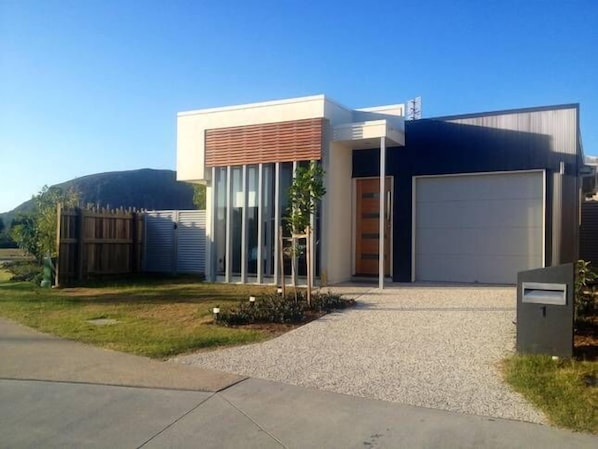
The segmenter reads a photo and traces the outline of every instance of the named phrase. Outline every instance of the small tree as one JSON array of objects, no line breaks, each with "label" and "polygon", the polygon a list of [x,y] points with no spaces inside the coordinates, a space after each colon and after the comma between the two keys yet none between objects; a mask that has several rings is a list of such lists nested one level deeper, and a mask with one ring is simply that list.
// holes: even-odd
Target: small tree
[{"label": "small tree", "polygon": [[[294,178],[288,192],[290,206],[289,211],[288,225],[292,240],[292,255],[294,267],[296,264],[297,256],[301,254],[297,249],[296,238],[306,238],[306,248],[308,257],[306,259],[306,269],[308,281],[308,293],[307,295],[309,303],[311,296],[311,283],[310,264],[309,257],[313,252],[313,248],[311,247],[310,228],[311,217],[316,213],[318,203],[326,192],[323,182],[324,172],[323,168],[317,163],[312,161],[307,167],[297,167]],[[295,271],[295,285],[297,284],[296,279],[297,268]]]},{"label": "small tree", "polygon": [[12,220],[9,236],[17,243],[18,247],[33,256],[40,262],[43,254],[39,247],[38,235],[33,214],[20,214]]},{"label": "small tree", "polygon": [[56,244],[57,214],[57,207],[59,203],[66,207],[77,207],[79,200],[79,196],[77,192],[71,189],[66,191],[59,187],[52,187],[44,186],[38,195],[33,198],[34,202],[34,208],[32,212],[18,216],[13,222],[11,229],[11,235],[20,247],[32,255],[40,262],[45,255],[55,256],[57,252]]},{"label": "small tree", "polygon": [[595,312],[598,305],[598,299],[596,289],[592,284],[598,277],[598,273],[591,268],[590,261],[578,260],[576,264],[575,283],[575,317],[576,321],[580,321],[592,316]]},{"label": "small tree", "polygon": [[206,186],[202,184],[193,184],[193,203],[197,209],[202,210],[206,210]]}]

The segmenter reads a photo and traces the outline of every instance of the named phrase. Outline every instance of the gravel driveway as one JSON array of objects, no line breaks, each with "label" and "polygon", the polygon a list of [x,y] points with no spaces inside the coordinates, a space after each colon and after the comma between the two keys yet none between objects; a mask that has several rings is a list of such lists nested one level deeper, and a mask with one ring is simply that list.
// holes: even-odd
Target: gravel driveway
[{"label": "gravel driveway", "polygon": [[388,288],[381,293],[374,289],[352,286],[335,289],[359,300],[356,308],[329,315],[277,338],[263,343],[189,355],[177,358],[178,362],[328,391],[471,414],[544,423],[544,417],[501,380],[499,364],[503,357],[514,350],[516,297],[514,287],[457,287],[410,285]]}]

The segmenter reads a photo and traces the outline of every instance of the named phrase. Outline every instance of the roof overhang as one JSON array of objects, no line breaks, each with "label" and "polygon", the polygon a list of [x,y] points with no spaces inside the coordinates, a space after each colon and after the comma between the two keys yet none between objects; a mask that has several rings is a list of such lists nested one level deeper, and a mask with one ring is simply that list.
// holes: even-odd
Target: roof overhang
[{"label": "roof overhang", "polygon": [[341,143],[353,149],[357,149],[380,148],[380,139],[385,137],[386,146],[405,146],[404,123],[401,117],[391,121],[386,119],[349,123],[338,125],[333,128],[333,142]]}]

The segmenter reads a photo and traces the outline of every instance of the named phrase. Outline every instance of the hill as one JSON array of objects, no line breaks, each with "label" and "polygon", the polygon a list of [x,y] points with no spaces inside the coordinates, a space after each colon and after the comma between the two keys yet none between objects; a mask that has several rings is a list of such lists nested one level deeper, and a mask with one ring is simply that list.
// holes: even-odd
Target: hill
[{"label": "hill", "polygon": [[[176,181],[176,172],[171,170],[140,169],[138,170],[98,173],[74,179],[55,185],[65,190],[72,188],[79,192],[82,205],[91,204],[108,208],[131,207],[139,209],[195,209],[193,202],[193,188],[191,184]],[[19,213],[30,211],[33,207],[33,200],[28,200],[10,211],[0,214],[5,224],[9,226],[12,219]]]}]

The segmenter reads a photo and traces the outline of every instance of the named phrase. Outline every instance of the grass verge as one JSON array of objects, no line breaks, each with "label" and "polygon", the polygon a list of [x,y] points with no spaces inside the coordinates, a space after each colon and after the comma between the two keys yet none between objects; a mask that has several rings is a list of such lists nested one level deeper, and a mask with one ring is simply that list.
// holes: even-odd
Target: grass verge
[{"label": "grass verge", "polygon": [[[10,275],[0,269],[0,315],[31,327],[62,337],[121,351],[157,358],[163,358],[203,348],[242,344],[261,341],[277,334],[277,330],[271,327],[244,329],[212,325],[211,309],[217,305],[224,309],[237,305],[240,299],[270,291],[271,287],[203,283],[193,278],[171,279],[140,279],[130,282],[99,283],[92,287],[60,289],[42,289],[29,282],[19,282],[9,281]],[[114,324],[98,326],[89,322],[99,318],[117,320]],[[280,328],[278,333],[288,330]]]},{"label": "grass verge", "polygon": [[505,378],[512,386],[532,403],[545,413],[553,424],[574,430],[598,433],[598,386],[589,386],[585,383],[598,375],[598,362],[594,361],[560,360],[552,360],[551,356],[537,355],[517,355],[506,360],[504,367]]}]

